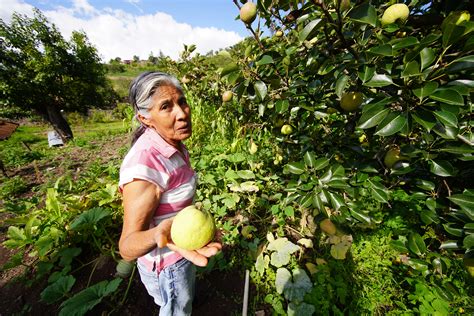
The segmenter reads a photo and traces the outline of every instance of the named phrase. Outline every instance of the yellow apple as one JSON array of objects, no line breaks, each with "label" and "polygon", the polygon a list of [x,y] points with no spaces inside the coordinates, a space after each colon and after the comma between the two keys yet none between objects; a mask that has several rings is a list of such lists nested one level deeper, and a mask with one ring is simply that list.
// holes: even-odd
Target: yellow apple
[{"label": "yellow apple", "polygon": [[281,133],[285,135],[290,135],[293,131],[293,129],[291,125],[286,124],[281,127]]},{"label": "yellow apple", "polygon": [[382,16],[381,21],[382,25],[386,25],[394,23],[398,20],[402,21],[402,22],[406,21],[408,17],[410,12],[408,7],[407,5],[402,3],[397,3],[399,4],[394,4],[387,8],[384,12]]},{"label": "yellow apple", "polygon": [[210,213],[198,210],[193,204],[179,211],[172,222],[171,231],[171,237],[174,244],[182,249],[191,250],[199,249],[205,246],[213,239],[215,232],[215,225],[214,220]]},{"label": "yellow apple", "polygon": [[386,153],[384,157],[384,163],[387,168],[391,168],[399,161],[403,159],[403,158],[400,154],[400,149],[398,148],[390,148]]},{"label": "yellow apple", "polygon": [[222,101],[224,102],[228,102],[232,100],[233,96],[233,95],[232,91],[226,90],[228,91],[225,91],[222,95]]},{"label": "yellow apple", "polygon": [[247,2],[241,7],[240,12],[240,19],[246,24],[250,24],[255,20],[257,12],[257,8],[255,3],[251,2]]},{"label": "yellow apple", "polygon": [[340,103],[341,108],[348,112],[351,112],[357,110],[360,105],[361,105],[363,101],[363,97],[362,93],[358,92],[348,92],[344,94],[343,94],[341,98]]}]

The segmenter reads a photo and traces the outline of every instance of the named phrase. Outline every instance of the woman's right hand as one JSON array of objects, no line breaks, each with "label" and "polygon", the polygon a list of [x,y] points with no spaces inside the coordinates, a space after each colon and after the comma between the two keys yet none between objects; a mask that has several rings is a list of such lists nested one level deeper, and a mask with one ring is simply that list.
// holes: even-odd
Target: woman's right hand
[{"label": "woman's right hand", "polygon": [[203,267],[207,265],[209,258],[217,254],[222,248],[222,244],[218,242],[211,242],[205,246],[199,249],[195,250],[186,250],[178,247],[172,242],[171,237],[171,229],[173,218],[169,218],[162,221],[156,228],[155,241],[159,248],[167,247],[171,250],[177,252],[182,255],[182,256],[196,265]]}]

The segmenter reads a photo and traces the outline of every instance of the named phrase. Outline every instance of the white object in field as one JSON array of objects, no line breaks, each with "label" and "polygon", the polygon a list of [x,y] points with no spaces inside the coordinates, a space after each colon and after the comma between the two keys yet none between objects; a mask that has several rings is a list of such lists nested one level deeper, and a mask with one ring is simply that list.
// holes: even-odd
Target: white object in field
[{"label": "white object in field", "polygon": [[244,293],[243,303],[242,316],[247,316],[248,303],[249,285],[249,270],[246,270],[245,278]]},{"label": "white object in field", "polygon": [[60,146],[64,145],[64,144],[61,138],[57,132],[55,131],[48,131],[48,139],[49,147],[58,146]]}]

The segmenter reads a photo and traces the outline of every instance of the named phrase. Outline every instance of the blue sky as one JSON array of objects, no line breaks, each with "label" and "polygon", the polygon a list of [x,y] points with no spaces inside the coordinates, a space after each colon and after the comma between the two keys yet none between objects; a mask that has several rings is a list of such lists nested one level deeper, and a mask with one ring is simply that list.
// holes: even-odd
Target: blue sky
[{"label": "blue sky", "polygon": [[134,54],[145,60],[152,51],[155,56],[160,51],[176,59],[184,44],[196,44],[198,52],[203,53],[231,46],[249,35],[248,31],[240,20],[235,20],[239,12],[232,0],[202,0],[198,1],[188,0],[102,0],[1,0],[0,16],[7,24],[13,11],[29,15],[33,7],[39,8],[51,22],[58,26],[64,37],[68,38],[73,30],[84,30],[92,44],[96,46],[103,60],[107,61],[112,58],[119,57],[123,59],[131,59]]}]

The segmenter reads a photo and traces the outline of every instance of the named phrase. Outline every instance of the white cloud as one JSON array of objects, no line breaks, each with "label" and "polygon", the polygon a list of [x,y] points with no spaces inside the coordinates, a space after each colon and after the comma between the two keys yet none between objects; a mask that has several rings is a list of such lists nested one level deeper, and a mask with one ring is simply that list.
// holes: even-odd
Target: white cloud
[{"label": "white cloud", "polygon": [[[169,56],[176,59],[183,48],[183,44],[196,44],[198,52],[204,54],[211,50],[216,50],[233,45],[242,39],[236,32],[215,28],[194,27],[188,24],[175,21],[172,16],[159,12],[151,14],[132,15],[121,10],[111,9],[99,10],[90,5],[87,0],[73,0],[73,7],[58,7],[53,10],[43,11],[48,20],[56,25],[65,38],[69,39],[72,31],[81,30],[86,33],[91,43],[97,48],[100,55],[105,62],[116,57],[124,59],[131,59],[135,54],[142,59],[146,59],[152,51],[156,57],[160,51]],[[32,6],[20,0],[2,0],[2,6],[0,6],[0,16],[4,21],[9,22],[11,14],[15,11],[21,13],[31,15]],[[136,3],[138,1],[129,0]]]}]

